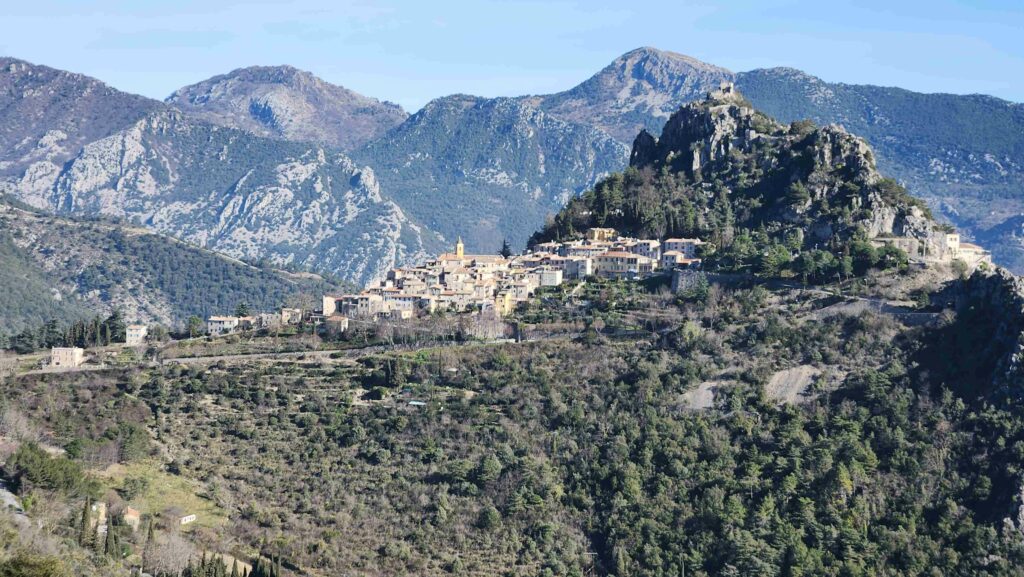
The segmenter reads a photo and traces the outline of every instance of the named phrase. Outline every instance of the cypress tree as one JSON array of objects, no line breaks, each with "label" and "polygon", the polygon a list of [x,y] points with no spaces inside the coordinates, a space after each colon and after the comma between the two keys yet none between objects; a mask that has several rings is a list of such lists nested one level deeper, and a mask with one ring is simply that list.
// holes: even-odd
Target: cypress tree
[{"label": "cypress tree", "polygon": [[91,508],[92,502],[91,497],[86,497],[85,504],[82,511],[79,530],[79,545],[84,547],[88,544],[90,537]]},{"label": "cypress tree", "polygon": [[143,551],[142,562],[143,573],[146,570],[151,553],[155,538],[154,529],[154,519],[150,518],[148,520],[147,533]]},{"label": "cypress tree", "polygon": [[111,556],[116,556],[117,540],[112,526],[108,524],[104,546],[104,554]]},{"label": "cypress tree", "polygon": [[98,518],[97,522],[92,532],[92,540],[91,544],[94,550],[99,554],[103,554],[105,551],[105,536],[101,539],[100,526]]},{"label": "cypress tree", "polygon": [[232,568],[231,570],[230,577],[240,577],[238,569],[238,564],[237,559],[235,559],[232,564]]}]

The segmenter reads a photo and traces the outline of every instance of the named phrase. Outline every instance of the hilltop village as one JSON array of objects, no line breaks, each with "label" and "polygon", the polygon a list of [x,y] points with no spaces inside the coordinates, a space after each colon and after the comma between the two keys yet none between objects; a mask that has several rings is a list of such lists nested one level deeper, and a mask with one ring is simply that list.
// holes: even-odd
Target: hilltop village
[{"label": "hilltop village", "polygon": [[[193,335],[221,336],[238,332],[309,323],[331,336],[345,333],[353,322],[368,324],[408,321],[438,313],[472,314],[484,318],[499,319],[509,316],[543,287],[557,287],[566,282],[585,282],[588,278],[637,281],[656,276],[668,277],[673,293],[692,285],[701,272],[708,243],[698,238],[641,239],[621,235],[614,228],[589,228],[581,239],[539,243],[522,254],[468,254],[460,237],[451,251],[418,266],[391,269],[384,279],[358,293],[322,295],[320,311],[283,307],[275,312],[210,316],[199,330],[191,328]],[[975,244],[962,242],[957,232],[942,228],[923,238],[883,236],[871,240],[876,248],[893,247],[905,253],[908,262],[924,267],[957,262],[969,270],[992,265],[991,254]],[[81,367],[89,361],[80,347],[53,347],[48,368],[57,370]],[[127,324],[124,333],[124,345],[132,347],[144,346],[149,337],[147,325]]]},{"label": "hilltop village", "polygon": [[[705,241],[698,238],[641,239],[621,235],[614,228],[589,228],[582,238],[556,242],[544,242],[519,255],[468,254],[460,237],[453,250],[419,266],[393,268],[382,281],[358,293],[323,295],[321,311],[281,310],[279,321],[286,324],[304,318],[318,324],[323,323],[331,333],[345,332],[351,320],[372,321],[402,321],[439,312],[470,313],[503,317],[511,314],[543,287],[557,287],[568,281],[584,281],[588,278],[620,280],[641,280],[658,275],[670,277],[673,291],[683,287],[702,269]],[[905,252],[909,261],[922,266],[960,262],[969,270],[991,265],[991,253],[974,244],[962,242],[957,232],[936,229],[925,241],[910,237],[879,237],[871,240],[875,247],[894,247]],[[259,328],[278,321],[276,314],[257,317],[210,317],[206,327],[211,335],[223,334],[241,328]]]},{"label": "hilltop village", "polygon": [[462,312],[473,311],[505,316],[513,312],[519,304],[527,301],[538,288],[558,286],[567,280],[582,280],[592,276],[610,279],[639,279],[678,268],[699,268],[702,260],[695,255],[703,242],[699,239],[644,240],[619,236],[613,228],[593,228],[588,231],[585,239],[556,243],[544,243],[521,255],[482,255],[466,254],[462,240],[458,239],[453,252],[443,254],[421,266],[392,269],[380,283],[357,294],[324,296],[322,311],[329,321],[337,315],[348,317],[384,317],[399,320],[440,311]]}]

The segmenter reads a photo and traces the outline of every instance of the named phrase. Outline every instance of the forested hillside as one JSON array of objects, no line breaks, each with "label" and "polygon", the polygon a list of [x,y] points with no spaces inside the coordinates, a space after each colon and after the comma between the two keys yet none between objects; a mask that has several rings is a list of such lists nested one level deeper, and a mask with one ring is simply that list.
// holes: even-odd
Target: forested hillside
[{"label": "forested hillside", "polygon": [[259,268],[140,229],[101,221],[79,221],[36,213],[0,203],[0,301],[3,305],[5,323],[0,333],[10,335],[27,328],[35,328],[50,320],[66,322],[120,310],[128,320],[176,325],[193,315],[204,317],[212,314],[233,312],[238,303],[248,303],[254,310],[272,310],[302,292],[320,293],[331,284]]},{"label": "forested hillside", "polygon": [[[555,291],[515,317],[522,330],[549,336],[538,342],[400,351],[271,361],[114,368],[104,373],[15,376],[8,382],[7,405],[44,443],[68,448],[67,457],[10,458],[3,469],[21,495],[67,504],[64,510],[79,511],[87,494],[142,509],[155,520],[152,536],[115,523],[116,541],[126,554],[124,566],[100,545],[68,545],[81,535],[76,518],[33,504],[28,517],[53,522],[48,559],[81,575],[123,575],[130,563],[149,563],[150,571],[181,571],[204,552],[278,560],[284,575],[740,575],[1014,575],[1024,561],[1024,539],[1016,526],[1024,424],[1016,397],[962,388],[943,367],[948,335],[970,321],[972,305],[1004,318],[1012,284],[979,278],[957,308],[915,314],[858,312],[857,301],[793,289],[698,287],[678,298],[626,282],[594,282],[581,293]],[[958,353],[975,360],[970,383],[999,381],[1013,350],[1010,340],[957,342]],[[166,521],[197,510],[201,526],[178,533]],[[866,276],[863,295],[877,295],[892,274]],[[170,500],[157,497],[163,487],[173,487]],[[44,466],[67,472],[43,477]]]}]

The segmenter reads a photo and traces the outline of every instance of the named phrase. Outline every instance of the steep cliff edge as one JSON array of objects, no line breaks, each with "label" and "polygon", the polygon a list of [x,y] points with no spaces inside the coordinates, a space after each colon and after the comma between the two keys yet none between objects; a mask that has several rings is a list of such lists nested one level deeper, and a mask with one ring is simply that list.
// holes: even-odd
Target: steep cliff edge
[{"label": "steep cliff edge", "polygon": [[939,332],[938,349],[934,351],[933,366],[949,386],[969,396],[982,396],[994,393],[1017,397],[1024,396],[1024,318],[1024,279],[1001,268],[990,271],[978,271],[967,279],[953,284],[943,296],[953,303],[957,314],[956,320]]}]

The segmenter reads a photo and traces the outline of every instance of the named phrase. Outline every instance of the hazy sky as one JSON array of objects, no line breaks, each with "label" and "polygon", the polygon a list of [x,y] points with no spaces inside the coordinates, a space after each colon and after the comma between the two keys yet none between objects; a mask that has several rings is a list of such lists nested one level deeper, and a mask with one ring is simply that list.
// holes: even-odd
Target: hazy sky
[{"label": "hazy sky", "polygon": [[413,111],[432,98],[458,92],[489,96],[554,92],[574,86],[624,52],[640,46],[652,46],[689,55],[737,71],[770,66],[793,66],[831,81],[895,85],[926,92],[985,93],[1024,102],[1024,0],[961,1],[939,0],[821,0],[698,2],[683,0],[655,1],[386,0],[299,0],[294,2],[193,0],[159,1],[6,0],[3,6],[0,54],[96,76],[117,88],[162,99],[179,87],[246,65],[290,64],[367,95],[394,101]]}]

